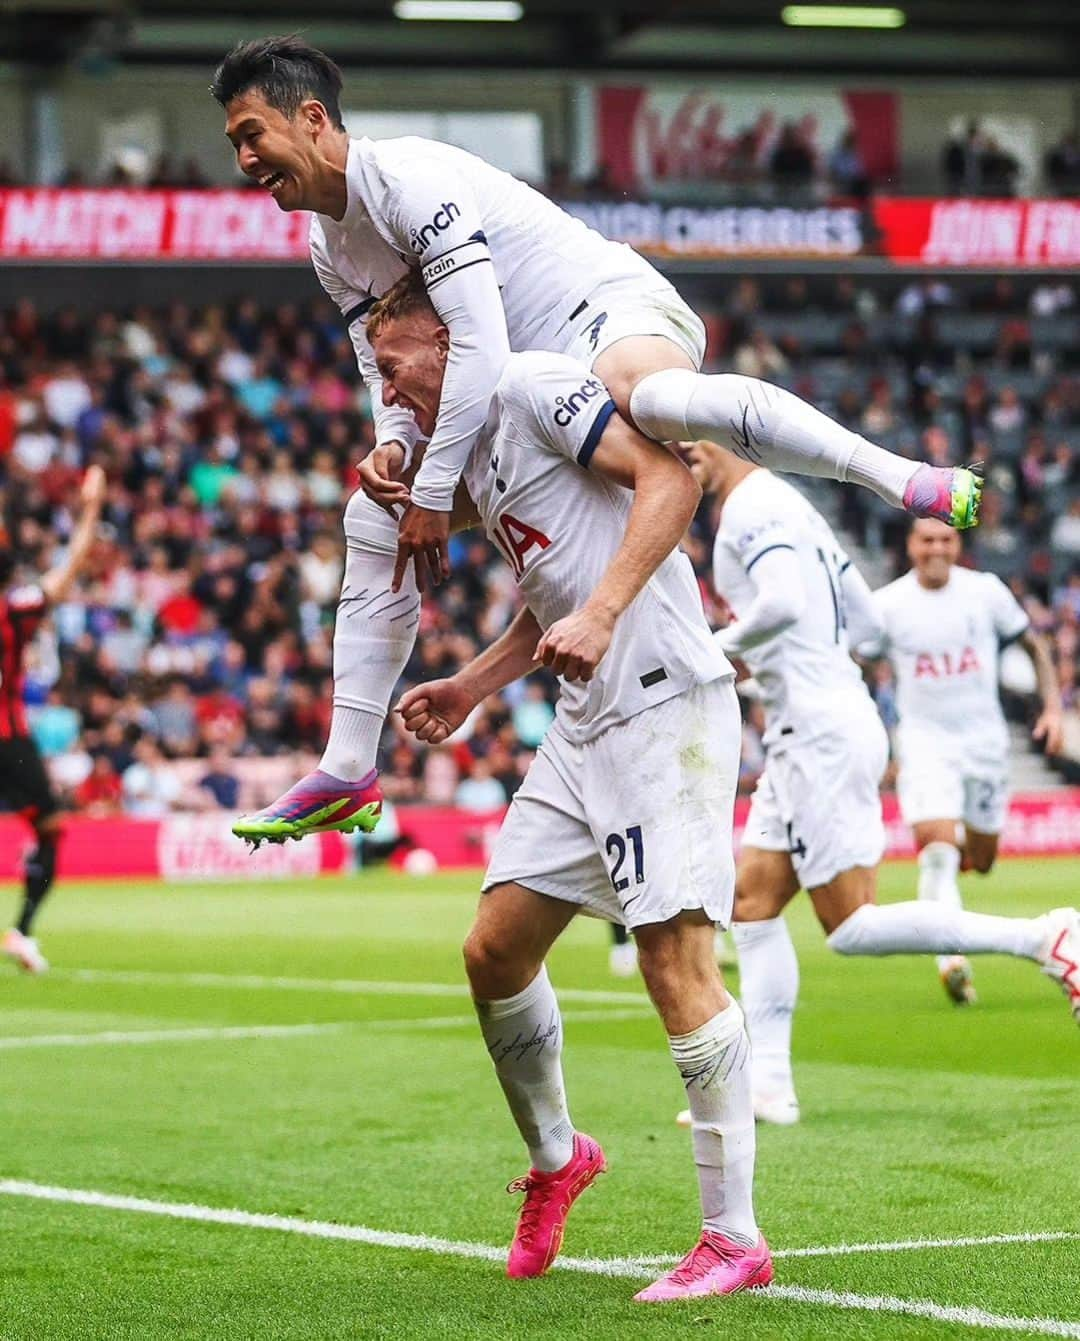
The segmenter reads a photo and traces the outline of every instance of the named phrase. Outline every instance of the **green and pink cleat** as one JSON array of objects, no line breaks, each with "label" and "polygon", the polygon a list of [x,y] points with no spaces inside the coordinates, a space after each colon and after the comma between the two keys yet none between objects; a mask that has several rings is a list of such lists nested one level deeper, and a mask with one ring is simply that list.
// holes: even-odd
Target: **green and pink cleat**
[{"label": "green and pink cleat", "polygon": [[345,782],[319,769],[303,778],[278,799],[260,811],[240,817],[232,827],[233,834],[245,840],[256,850],[262,842],[282,843],[289,839],[300,839],[310,834],[335,831],[348,834],[358,829],[369,833],[376,827],[381,813],[382,793],[378,785],[376,769],[358,782]]},{"label": "green and pink cleat", "polygon": [[925,464],[918,467],[912,476],[904,493],[903,504],[905,510],[918,518],[935,518],[958,530],[969,529],[977,525],[983,484],[981,466],[976,464],[966,467],[938,467]]}]

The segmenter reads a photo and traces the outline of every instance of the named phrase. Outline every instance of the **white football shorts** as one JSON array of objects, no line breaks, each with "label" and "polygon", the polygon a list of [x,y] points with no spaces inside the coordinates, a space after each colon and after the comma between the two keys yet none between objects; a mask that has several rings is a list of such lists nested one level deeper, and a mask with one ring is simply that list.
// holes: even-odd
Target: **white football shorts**
[{"label": "white football shorts", "polygon": [[741,737],[740,716],[731,676],[695,687],[641,712],[583,744],[571,744],[556,726],[550,729],[505,817],[483,882],[484,891],[509,881],[580,907],[584,912],[633,927],[668,921],[684,910],[702,909],[721,927],[730,924],[734,891],[733,816]]},{"label": "white football shorts", "polygon": [[1008,754],[981,754],[976,747],[983,742],[972,742],[972,748],[966,748],[963,739],[949,738],[922,732],[914,736],[898,733],[899,774],[897,790],[903,820],[910,826],[932,820],[961,820],[970,829],[987,834],[999,834],[1004,827],[1009,801]]},{"label": "white football shorts", "polygon": [[661,279],[654,287],[643,288],[641,276],[629,276],[601,283],[576,310],[556,337],[552,348],[591,367],[600,354],[619,340],[632,336],[663,336],[675,343],[687,354],[695,368],[700,368],[706,350],[706,331],[703,323],[672,286]]},{"label": "white football shorts", "polygon": [[875,710],[853,720],[850,731],[819,736],[803,744],[786,744],[781,751],[768,751],[765,769],[754,790],[742,844],[766,850],[788,852],[802,887],[811,890],[827,884],[836,876],[855,867],[875,867],[884,855],[885,839],[879,787],[888,759],[888,736]]}]

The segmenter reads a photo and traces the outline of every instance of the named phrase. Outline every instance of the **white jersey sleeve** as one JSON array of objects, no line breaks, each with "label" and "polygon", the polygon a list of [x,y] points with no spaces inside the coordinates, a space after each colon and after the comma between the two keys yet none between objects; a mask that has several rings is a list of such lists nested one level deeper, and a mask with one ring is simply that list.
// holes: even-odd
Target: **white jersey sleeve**
[{"label": "white jersey sleeve", "polygon": [[853,562],[845,556],[840,572],[840,583],[848,631],[849,645],[857,650],[870,649],[864,654],[873,655],[884,639],[884,628],[872,593],[862,574]]},{"label": "white jersey sleeve", "polygon": [[397,160],[389,153],[378,161],[385,190],[380,218],[374,220],[386,238],[410,264],[419,265],[431,302],[450,332],[450,349],[435,429],[410,491],[417,506],[442,511],[451,510],[455,488],[486,419],[494,390],[510,351],[505,312],[480,213],[469,183],[438,157]]},{"label": "white jersey sleeve", "polygon": [[716,640],[726,655],[740,657],[747,651],[765,642],[792,625],[800,618],[806,605],[806,593],[801,574],[801,562],[794,548],[786,543],[775,543],[762,548],[743,566],[755,587],[755,594],[749,606],[742,611],[737,619],[716,635]]},{"label": "white jersey sleeve", "polygon": [[350,286],[338,275],[328,255],[324,235],[317,216],[313,214],[309,240],[310,255],[317,278],[330,299],[337,305],[345,320],[360,372],[369,392],[377,445],[397,440],[402,443],[409,455],[420,437],[414,415],[398,406],[385,407],[382,400],[382,383],[366,333],[366,316],[375,300]]},{"label": "white jersey sleeve", "polygon": [[982,577],[987,589],[987,600],[994,628],[1000,644],[1004,645],[1017,639],[1027,631],[1030,621],[1026,613],[1004,581],[995,575],[986,572]]},{"label": "white jersey sleeve", "polygon": [[500,413],[510,419],[524,437],[588,467],[605,427],[616,412],[616,406],[605,385],[594,377],[587,366],[568,356],[543,352],[527,352],[514,355],[499,381],[498,394]]}]

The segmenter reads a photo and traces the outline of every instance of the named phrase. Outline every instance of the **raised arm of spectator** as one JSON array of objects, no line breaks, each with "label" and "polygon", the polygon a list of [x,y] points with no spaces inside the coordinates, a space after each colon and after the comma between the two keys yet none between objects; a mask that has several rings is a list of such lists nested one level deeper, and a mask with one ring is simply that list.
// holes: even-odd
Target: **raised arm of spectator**
[{"label": "raised arm of spectator", "polygon": [[86,472],[81,489],[82,510],[70,540],[64,562],[44,575],[38,583],[48,602],[53,605],[64,600],[81,571],[93,545],[106,491],[106,478],[101,466],[91,465]]}]

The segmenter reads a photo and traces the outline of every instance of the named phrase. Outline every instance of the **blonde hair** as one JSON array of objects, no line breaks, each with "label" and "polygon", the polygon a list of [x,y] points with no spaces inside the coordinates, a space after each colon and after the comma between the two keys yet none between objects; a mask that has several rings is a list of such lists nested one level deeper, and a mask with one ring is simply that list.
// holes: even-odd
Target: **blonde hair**
[{"label": "blonde hair", "polygon": [[419,269],[411,269],[375,302],[369,312],[365,328],[369,343],[375,339],[389,322],[422,312],[429,312],[436,315],[429,298]]}]

